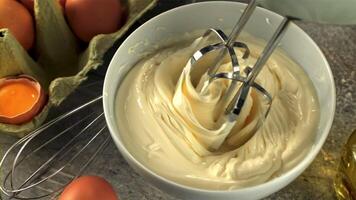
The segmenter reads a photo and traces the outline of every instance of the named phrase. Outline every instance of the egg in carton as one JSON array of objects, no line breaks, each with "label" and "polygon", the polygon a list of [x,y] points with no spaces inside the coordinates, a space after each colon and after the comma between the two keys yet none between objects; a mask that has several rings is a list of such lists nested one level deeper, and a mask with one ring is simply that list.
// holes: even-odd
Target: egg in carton
[{"label": "egg in carton", "polygon": [[48,95],[48,100],[41,110],[32,120],[22,124],[10,124],[0,123],[0,133],[10,134],[22,137],[39,127],[45,120],[51,107],[57,106],[86,79],[88,72],[102,65],[105,52],[121,37],[125,34],[132,25],[147,11],[155,6],[158,0],[129,0],[122,2],[127,8],[127,17],[125,22],[120,29],[113,33],[107,34],[100,34],[91,39],[87,47],[83,49],[79,40],[75,37],[66,20],[61,6],[57,0],[34,0],[34,15],[36,31],[35,45],[33,49],[35,56],[31,57],[28,53],[15,38],[8,29],[0,29],[0,78],[24,74],[32,77],[37,80]]}]

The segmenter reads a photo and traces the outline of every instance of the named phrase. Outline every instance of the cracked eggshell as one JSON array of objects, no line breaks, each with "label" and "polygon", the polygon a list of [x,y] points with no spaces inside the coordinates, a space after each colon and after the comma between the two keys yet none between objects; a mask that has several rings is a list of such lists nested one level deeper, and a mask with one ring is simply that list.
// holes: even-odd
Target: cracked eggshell
[{"label": "cracked eggshell", "polygon": [[[47,96],[45,92],[38,81],[31,77],[22,75],[17,77],[8,77],[0,79],[0,99],[0,118],[0,122],[8,124],[21,124],[29,121],[33,119],[41,110],[44,106],[46,102]],[[19,92],[24,91],[25,88],[30,91],[25,93],[19,94]],[[26,102],[22,98],[34,98],[32,99],[27,99],[30,101]],[[14,87],[21,88],[18,92]],[[17,111],[11,110],[10,105]],[[21,106],[20,102],[24,102]],[[23,109],[25,110],[18,110]]]}]

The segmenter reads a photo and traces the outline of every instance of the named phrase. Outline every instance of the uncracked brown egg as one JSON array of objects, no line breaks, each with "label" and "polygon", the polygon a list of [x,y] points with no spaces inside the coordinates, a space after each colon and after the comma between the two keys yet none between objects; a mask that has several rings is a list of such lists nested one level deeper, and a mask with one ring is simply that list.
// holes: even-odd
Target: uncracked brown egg
[{"label": "uncracked brown egg", "polygon": [[67,19],[72,29],[76,35],[79,39],[85,42],[89,42],[93,37],[99,34],[105,34],[112,33],[118,30],[121,26],[122,10],[122,6],[119,0],[67,0],[65,6],[65,11]]}]

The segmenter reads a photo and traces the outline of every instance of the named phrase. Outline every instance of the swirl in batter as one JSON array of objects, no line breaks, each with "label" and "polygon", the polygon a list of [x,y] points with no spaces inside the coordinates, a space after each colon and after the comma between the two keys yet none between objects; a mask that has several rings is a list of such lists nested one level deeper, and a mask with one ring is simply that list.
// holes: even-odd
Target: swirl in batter
[{"label": "swirl in batter", "polygon": [[[217,113],[221,113],[223,108],[219,104],[230,83],[226,80],[218,80],[209,85],[208,92],[201,94],[196,89],[200,76],[192,76],[186,63],[195,50],[195,43],[186,45],[175,45],[158,51],[154,54],[143,59],[133,67],[121,84],[117,94],[117,118],[119,130],[124,143],[131,154],[141,163],[158,174],[169,179],[182,184],[198,188],[224,190],[245,187],[259,184],[267,181],[285,172],[296,165],[306,154],[312,146],[319,119],[319,108],[318,101],[313,85],[301,67],[287,57],[281,51],[276,51],[268,61],[256,79],[273,97],[271,110],[262,127],[254,135],[253,128],[259,119],[256,111],[261,107],[261,102],[256,92],[251,91],[246,103],[233,128],[228,128],[228,123],[217,123]],[[260,45],[248,39],[247,43],[251,50],[251,56],[247,60],[239,59],[242,70],[247,66],[252,66],[262,49]],[[228,69],[232,63],[226,62],[222,64],[221,69]],[[241,52],[237,51],[237,55],[241,57]]]}]

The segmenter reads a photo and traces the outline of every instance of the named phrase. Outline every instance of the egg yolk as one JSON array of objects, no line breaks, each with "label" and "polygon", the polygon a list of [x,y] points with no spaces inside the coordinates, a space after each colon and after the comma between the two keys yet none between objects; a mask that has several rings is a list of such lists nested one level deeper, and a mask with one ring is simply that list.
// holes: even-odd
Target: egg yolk
[{"label": "egg yolk", "polygon": [[32,108],[35,104],[39,97],[39,93],[36,88],[32,84],[24,82],[15,82],[6,84],[0,86],[0,115],[10,117],[14,117],[23,113],[24,113]]}]

